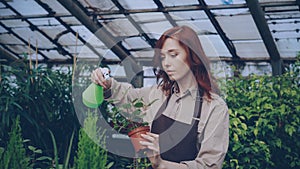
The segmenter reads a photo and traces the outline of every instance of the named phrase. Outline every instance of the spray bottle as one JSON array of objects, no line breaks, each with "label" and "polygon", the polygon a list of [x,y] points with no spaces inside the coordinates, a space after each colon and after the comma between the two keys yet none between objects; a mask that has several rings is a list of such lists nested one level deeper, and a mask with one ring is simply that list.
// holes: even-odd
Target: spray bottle
[{"label": "spray bottle", "polygon": [[[104,99],[103,92],[103,87],[94,83],[91,83],[84,91],[82,94],[82,98],[84,105],[85,105],[90,108],[97,108],[102,103]],[[107,68],[102,68],[101,70],[105,79],[108,80],[110,77],[109,73],[109,69]]]}]

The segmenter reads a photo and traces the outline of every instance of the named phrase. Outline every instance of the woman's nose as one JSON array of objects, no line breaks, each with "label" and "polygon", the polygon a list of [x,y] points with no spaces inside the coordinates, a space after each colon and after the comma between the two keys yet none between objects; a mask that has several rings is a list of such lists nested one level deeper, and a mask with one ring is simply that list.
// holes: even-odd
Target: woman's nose
[{"label": "woman's nose", "polygon": [[166,67],[170,66],[170,59],[167,55],[164,60],[164,64]]}]

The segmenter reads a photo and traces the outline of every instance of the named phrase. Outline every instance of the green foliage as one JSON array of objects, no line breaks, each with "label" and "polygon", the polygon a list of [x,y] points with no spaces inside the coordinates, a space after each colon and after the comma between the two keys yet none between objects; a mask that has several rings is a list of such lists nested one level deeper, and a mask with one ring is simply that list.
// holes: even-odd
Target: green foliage
[{"label": "green foliage", "polygon": [[53,160],[55,167],[55,168],[64,169],[70,168],[71,165],[70,165],[69,161],[71,153],[71,150],[73,142],[75,130],[74,130],[70,139],[69,144],[68,150],[65,156],[64,155],[64,160],[63,164],[60,164],[59,161],[59,156],[57,150],[57,146],[54,134],[53,133],[50,129],[49,132],[50,133],[53,144],[54,154],[54,158],[50,158],[52,162]]},{"label": "green foliage", "polygon": [[78,147],[77,155],[74,162],[74,168],[79,169],[104,169],[109,168],[114,164],[112,163],[108,163],[108,157],[107,152],[105,148],[105,131],[98,128],[97,125],[98,117],[96,114],[89,112],[87,117],[84,122],[84,127],[80,129]]},{"label": "green foliage", "polygon": [[137,98],[133,100],[128,102],[121,105],[116,106],[114,105],[115,101],[113,100],[109,101],[108,105],[107,106],[106,115],[104,115],[110,123],[118,132],[126,134],[130,131],[140,126],[147,126],[148,124],[149,123],[143,121],[143,117],[145,116],[145,112],[148,108],[150,106],[157,100],[154,100],[148,104],[144,102],[145,101],[141,98]]},{"label": "green foliage", "polygon": [[68,148],[68,142],[64,139],[70,137],[74,129],[79,130],[79,125],[76,114],[73,107],[71,94],[72,86],[71,76],[72,71],[68,68],[64,70],[54,70],[44,67],[38,67],[30,70],[27,61],[18,61],[9,66],[1,65],[2,73],[1,71],[0,102],[0,137],[4,143],[9,137],[6,132],[11,128],[12,122],[16,119],[16,115],[20,115],[21,127],[27,129],[22,131],[22,135],[26,138],[30,138],[31,144],[42,149],[45,156],[49,156],[53,154],[53,149],[51,140],[48,129],[52,131],[56,138],[58,151],[59,156],[63,156]]},{"label": "green foliage", "polygon": [[[40,149],[31,145],[27,145],[28,149],[27,153],[31,161],[31,166],[34,168],[50,168],[52,165],[52,161],[53,161],[51,157],[45,156],[44,157],[42,149]],[[26,140],[23,141],[25,145],[31,140],[26,139]]]},{"label": "green foliage", "polygon": [[9,140],[6,149],[4,149],[3,155],[0,160],[0,168],[5,169],[27,169],[31,168],[29,159],[26,155],[26,151],[23,144],[23,140],[21,132],[20,121],[20,119],[18,115],[12,126],[12,130],[9,134]]},{"label": "green foliage", "polygon": [[131,169],[131,168],[138,169],[146,169],[150,168],[152,164],[151,163],[147,157],[143,157],[145,158],[138,158],[134,159],[132,164],[127,166],[126,167],[126,168],[130,168]]},{"label": "green foliage", "polygon": [[295,169],[300,167],[300,117],[300,85],[299,62],[297,62],[287,70],[285,74],[281,76],[259,76],[252,75],[248,77],[233,78],[227,81],[226,92],[228,96],[226,99],[229,109],[230,119],[230,143],[228,153],[225,160],[223,168],[255,168],[259,169],[263,168],[282,169],[280,168],[291,169]]}]

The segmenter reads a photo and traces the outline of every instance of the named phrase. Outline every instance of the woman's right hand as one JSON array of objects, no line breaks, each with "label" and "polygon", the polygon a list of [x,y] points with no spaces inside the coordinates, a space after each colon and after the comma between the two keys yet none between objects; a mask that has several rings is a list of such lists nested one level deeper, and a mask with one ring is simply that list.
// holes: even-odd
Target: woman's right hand
[{"label": "woman's right hand", "polygon": [[106,72],[107,70],[110,71],[106,68],[98,68],[94,70],[93,71],[91,75],[91,80],[92,82],[101,86],[105,89],[109,89],[111,86],[111,78],[105,78],[103,72]]}]

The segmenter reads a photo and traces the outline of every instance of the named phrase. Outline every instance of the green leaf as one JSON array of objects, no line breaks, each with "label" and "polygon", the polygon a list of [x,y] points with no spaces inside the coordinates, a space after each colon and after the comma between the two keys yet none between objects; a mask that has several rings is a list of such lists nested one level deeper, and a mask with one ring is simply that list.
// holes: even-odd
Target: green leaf
[{"label": "green leaf", "polygon": [[49,160],[47,161],[52,161],[52,158],[51,157],[43,156],[41,157],[40,157],[34,160],[40,161]]},{"label": "green leaf", "polygon": [[28,149],[34,152],[36,149],[36,148],[32,146],[28,146]]},{"label": "green leaf", "polygon": [[253,132],[256,137],[257,137],[258,133],[258,128],[254,128]]},{"label": "green leaf", "polygon": [[144,103],[142,102],[138,102],[134,104],[134,107],[138,108],[142,108],[144,105]]}]

